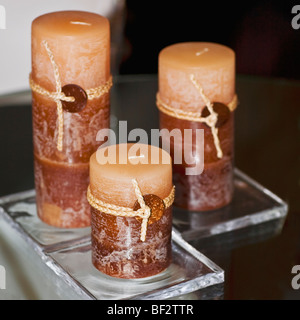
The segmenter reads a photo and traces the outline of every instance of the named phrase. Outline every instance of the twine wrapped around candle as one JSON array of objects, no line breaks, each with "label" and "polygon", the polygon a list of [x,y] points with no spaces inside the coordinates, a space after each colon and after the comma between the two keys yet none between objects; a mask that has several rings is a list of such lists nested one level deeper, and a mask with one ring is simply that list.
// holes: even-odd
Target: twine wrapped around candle
[{"label": "twine wrapped around candle", "polygon": [[[63,139],[63,114],[62,101],[70,102],[74,102],[75,98],[71,96],[66,96],[62,90],[61,82],[58,67],[55,61],[54,56],[47,42],[48,41],[43,40],[42,43],[46,50],[52,65],[54,74],[56,90],[55,92],[50,92],[40,86],[33,81],[31,72],[29,76],[29,83],[32,91],[49,98],[55,101],[57,105],[58,124],[58,130],[57,149],[62,152],[63,146],[62,147]],[[112,85],[112,78],[111,75],[107,82],[100,86],[95,88],[91,88],[86,90],[85,91],[89,100],[99,98],[106,93],[108,93]]]},{"label": "twine wrapped around candle", "polygon": [[[216,124],[218,120],[218,115],[213,109],[213,105],[211,101],[207,98],[202,87],[198,84],[193,74],[191,74],[190,79],[194,86],[199,92],[207,107],[209,111],[210,115],[207,117],[202,117],[200,112],[189,112],[173,108],[162,101],[158,92],[156,97],[157,101],[157,106],[160,111],[166,114],[176,118],[185,120],[205,123],[211,128],[215,146],[217,151],[217,158],[223,158],[223,153],[221,148],[219,139],[218,134],[218,128],[216,128]],[[231,112],[235,110],[238,103],[236,94],[233,99],[227,106]]]},{"label": "twine wrapped around candle", "polygon": [[[144,242],[146,237],[148,220],[151,214],[151,210],[145,203],[143,196],[136,180],[137,179],[132,179],[132,182],[137,199],[140,205],[140,209],[136,210],[127,207],[123,207],[106,203],[94,197],[91,192],[90,187],[88,187],[87,194],[87,198],[91,206],[99,211],[116,216],[127,217],[138,217],[142,218],[141,233],[140,240]],[[175,196],[175,188],[174,185],[169,195],[163,201],[166,209],[170,207],[173,204]]]}]

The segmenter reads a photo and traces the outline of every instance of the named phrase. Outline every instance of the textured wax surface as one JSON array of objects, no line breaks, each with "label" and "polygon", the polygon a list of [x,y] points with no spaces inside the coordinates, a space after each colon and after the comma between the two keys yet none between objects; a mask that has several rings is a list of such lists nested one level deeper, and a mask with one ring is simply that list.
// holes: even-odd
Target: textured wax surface
[{"label": "textured wax surface", "polygon": [[92,207],[92,260],[95,267],[104,273],[115,277],[126,278],[141,278],[154,275],[164,270],[170,265],[172,252],[171,245],[172,213],[172,207],[166,209],[160,220],[148,225],[146,238],[143,243],[140,238],[141,221],[135,218],[117,217],[102,213]]},{"label": "textured wax surface", "polygon": [[[142,194],[154,194],[158,196],[162,199],[166,198],[170,194],[172,187],[172,167],[170,155],[161,149],[151,145],[131,144],[116,145],[116,154],[112,153],[106,164],[99,164],[97,157],[97,152],[92,155],[90,161],[90,183],[92,194],[98,199],[108,203],[132,208],[137,199],[131,179],[136,179]],[[151,163],[151,152],[159,152],[156,154],[165,156],[157,158],[159,160],[157,164]],[[128,164],[120,164],[119,157],[119,153],[127,163]],[[106,154],[101,151],[98,155],[100,161]],[[137,152],[129,152],[133,146]],[[114,157],[117,160],[115,164],[111,163]],[[113,146],[109,146],[106,150],[112,150]],[[164,158],[166,163],[161,162]],[[134,165],[131,161],[136,161]]]},{"label": "textured wax surface", "polygon": [[193,74],[197,82],[203,89],[205,95],[209,98],[211,102],[220,102],[227,104],[233,99],[235,92],[235,54],[231,49],[225,46],[213,43],[199,42],[188,42],[175,44],[167,47],[162,50],[159,55],[159,93],[163,102],[176,109],[194,112],[199,112],[206,106],[198,91],[194,86],[190,79],[190,75]]},{"label": "textured wax surface", "polygon": [[[67,12],[57,12],[44,15],[35,19],[32,24],[32,74],[33,80],[46,89],[51,91],[55,91],[55,83],[53,73],[53,69],[47,53],[41,41],[47,41],[59,70],[62,86],[73,83],[87,89],[96,87],[107,81],[110,75],[110,28],[108,19],[96,14],[85,12],[69,11]],[[74,24],[74,22],[83,22],[88,24]]]}]

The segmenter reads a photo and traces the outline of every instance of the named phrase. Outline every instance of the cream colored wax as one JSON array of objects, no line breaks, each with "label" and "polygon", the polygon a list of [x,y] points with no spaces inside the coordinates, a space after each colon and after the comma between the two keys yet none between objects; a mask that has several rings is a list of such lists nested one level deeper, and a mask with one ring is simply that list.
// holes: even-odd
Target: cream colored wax
[{"label": "cream colored wax", "polygon": [[[143,194],[154,194],[163,199],[169,195],[172,188],[172,164],[170,156],[166,151],[151,145],[133,144],[122,144],[107,147],[99,150],[91,156],[90,163],[90,185],[91,191],[99,200],[119,206],[132,207],[137,199],[132,183],[132,179],[136,179]],[[99,158],[107,154],[107,159],[106,164],[99,164]],[[155,164],[151,162],[151,154],[159,155]],[[119,161],[121,153],[122,160]],[[126,158],[126,164],[124,163]]]},{"label": "cream colored wax", "polygon": [[219,44],[204,42],[188,42],[186,43],[180,43],[169,46],[162,50],[159,55],[159,93],[162,100],[173,108],[183,109],[181,110],[196,112],[200,111],[204,108],[205,104],[201,96],[190,80],[190,75],[193,74],[196,80],[203,89],[206,96],[213,102],[220,102],[227,104],[232,100],[235,94],[235,55],[234,51],[227,47]]},{"label": "cream colored wax", "polygon": [[60,74],[62,86],[66,84],[75,83],[85,89],[94,88],[106,82],[110,75],[110,28],[108,19],[97,14],[79,11],[62,11],[43,15],[35,19],[32,24],[32,74],[33,80],[46,89],[52,91],[56,90],[52,65],[47,53],[41,41],[47,41],[52,52]]}]

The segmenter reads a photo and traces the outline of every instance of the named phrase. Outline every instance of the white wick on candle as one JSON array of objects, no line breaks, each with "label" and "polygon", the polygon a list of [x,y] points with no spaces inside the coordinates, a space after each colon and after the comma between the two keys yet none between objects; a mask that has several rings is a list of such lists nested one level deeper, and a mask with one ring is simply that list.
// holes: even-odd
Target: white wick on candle
[{"label": "white wick on candle", "polygon": [[199,56],[203,54],[204,53],[208,52],[210,50],[207,48],[202,49],[204,50],[198,51],[196,52],[196,56]]},{"label": "white wick on candle", "polygon": [[90,26],[91,24],[86,22],[76,21],[70,21],[71,24],[81,25],[85,25]]}]

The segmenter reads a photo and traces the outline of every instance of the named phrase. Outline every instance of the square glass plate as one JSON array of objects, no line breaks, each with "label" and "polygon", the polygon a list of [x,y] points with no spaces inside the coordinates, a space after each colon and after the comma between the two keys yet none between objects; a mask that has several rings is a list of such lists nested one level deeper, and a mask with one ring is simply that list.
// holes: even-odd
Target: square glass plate
[{"label": "square glass plate", "polygon": [[166,270],[158,275],[153,277],[135,280],[116,279],[103,274],[92,265],[91,260],[90,228],[70,229],[55,228],[44,223],[37,217],[34,190],[11,195],[0,198],[0,215],[33,249],[47,266],[61,279],[71,287],[74,292],[84,299],[169,299],[184,295],[204,289],[216,287],[224,282],[224,274],[223,270],[187,242],[197,239],[202,239],[215,235],[225,234],[230,231],[238,230],[248,226],[259,226],[268,221],[278,221],[285,218],[288,210],[287,204],[267,189],[257,183],[235,168],[234,184],[235,188],[234,198],[231,204],[219,210],[209,212],[197,212],[185,211],[174,207],[173,214],[173,221],[172,244],[173,260],[171,266]]},{"label": "square glass plate", "polygon": [[117,299],[173,299],[192,294],[198,297],[208,299],[221,297],[223,293],[224,271],[183,239],[178,231],[174,227],[172,233],[172,263],[164,272],[152,277],[132,280],[112,278],[100,272],[92,265],[91,258],[90,228],[74,229],[62,229],[49,226],[40,221],[36,213],[35,198],[35,192],[32,190],[0,198],[0,217],[11,226],[13,231],[22,237],[38,255],[37,258],[50,268],[58,278],[66,283],[76,295],[83,299]]},{"label": "square glass plate", "polygon": [[288,207],[286,203],[273,193],[249,177],[239,170],[235,168],[234,175],[234,196],[232,202],[223,208],[214,211],[198,212],[189,211],[174,207],[173,212],[173,224],[186,241],[190,241],[221,234],[239,229],[253,225],[258,225],[276,219],[284,221],[288,211]]},{"label": "square glass plate", "polygon": [[104,300],[111,300],[170,299],[189,294],[196,291],[219,284],[224,282],[224,271],[216,265],[209,259],[183,240],[179,233],[174,229],[172,233],[172,263],[166,270],[154,276],[140,279],[119,279],[108,276],[97,270],[93,265],[91,261],[91,244],[87,243],[53,252],[48,254],[53,260],[52,268],[63,277],[67,279],[75,285],[93,299]]},{"label": "square glass plate", "polygon": [[74,229],[62,228],[56,228],[45,223],[40,220],[37,214],[35,198],[35,189],[10,195],[0,198],[0,212],[5,212],[4,218],[13,224],[15,229],[27,236],[27,240],[29,239],[37,245],[41,249],[48,251],[58,250],[59,249],[71,245],[87,242],[90,238],[90,227]]}]

